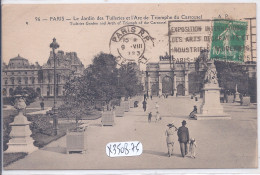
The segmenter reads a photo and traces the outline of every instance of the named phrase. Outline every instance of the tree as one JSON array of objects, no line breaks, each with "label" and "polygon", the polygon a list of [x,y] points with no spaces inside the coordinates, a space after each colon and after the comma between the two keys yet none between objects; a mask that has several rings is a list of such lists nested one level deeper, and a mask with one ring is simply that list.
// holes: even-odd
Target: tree
[{"label": "tree", "polygon": [[85,75],[87,80],[89,83],[89,87],[93,93],[94,97],[93,97],[95,100],[104,101],[108,104],[110,100],[111,100],[117,97],[117,72],[118,72],[116,67],[117,65],[116,59],[113,55],[109,54],[101,53],[94,57],[93,62],[87,69],[86,75]]},{"label": "tree", "polygon": [[33,102],[34,102],[37,96],[37,94],[35,90],[33,88],[27,87],[21,88],[23,87],[19,86],[16,88],[15,89],[11,95],[11,103],[14,104],[15,98],[16,95],[20,95],[24,96],[26,105],[28,106],[29,105]]},{"label": "tree", "polygon": [[142,87],[138,80],[137,73],[138,66],[134,63],[135,64],[127,64],[122,66],[121,68],[117,69],[117,65],[116,58],[110,54],[100,53],[94,57],[93,62],[86,68],[82,77],[76,77],[65,84],[65,88],[64,105],[60,107],[59,114],[63,116],[72,117],[76,118],[76,124],[82,115],[86,115],[87,111],[93,108],[95,104],[100,103],[104,106],[103,102],[108,105],[112,100],[116,99],[121,96],[133,96],[139,93],[142,89]]},{"label": "tree", "polygon": [[80,77],[76,77],[65,84],[64,88],[65,88],[64,104],[60,106],[58,110],[58,114],[61,118],[65,116],[69,119],[75,119],[76,123],[76,126],[78,126],[78,122],[82,117],[86,115],[87,111],[91,110],[91,102],[93,101],[94,93],[89,87],[90,87],[89,81],[86,80],[87,76],[84,76]]},{"label": "tree", "polygon": [[235,93],[235,88],[238,84],[239,92],[243,94],[245,93],[248,93],[248,75],[244,66],[238,63],[232,62],[216,61],[215,59],[215,63],[218,75],[217,74],[220,87],[224,88],[225,90],[229,90],[230,92]]},{"label": "tree", "polygon": [[110,54],[101,53],[93,58],[93,63],[88,66],[84,72],[84,75],[80,77],[75,77],[65,84],[64,89],[65,89],[64,104],[60,107],[58,112],[60,116],[66,116],[69,118],[75,118],[77,124],[81,117],[87,115],[87,111],[91,110],[96,101],[105,101],[108,105],[109,101],[110,101],[116,97],[116,71],[117,73],[115,57]]},{"label": "tree", "polygon": [[121,96],[130,97],[134,96],[141,92],[142,92],[142,86],[140,81],[138,78],[139,69],[137,64],[134,62],[129,62],[129,63],[122,65],[119,69],[120,80],[119,81],[120,92]]}]

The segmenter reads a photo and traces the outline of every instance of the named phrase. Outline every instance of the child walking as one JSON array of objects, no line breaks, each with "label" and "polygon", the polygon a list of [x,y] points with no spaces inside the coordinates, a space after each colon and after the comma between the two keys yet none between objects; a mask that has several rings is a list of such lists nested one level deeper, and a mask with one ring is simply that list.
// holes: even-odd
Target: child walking
[{"label": "child walking", "polygon": [[191,156],[191,158],[195,158],[196,154],[195,150],[197,146],[196,143],[195,138],[190,138],[190,144],[189,149]]},{"label": "child walking", "polygon": [[160,114],[158,110],[156,113],[156,122],[160,120]]}]

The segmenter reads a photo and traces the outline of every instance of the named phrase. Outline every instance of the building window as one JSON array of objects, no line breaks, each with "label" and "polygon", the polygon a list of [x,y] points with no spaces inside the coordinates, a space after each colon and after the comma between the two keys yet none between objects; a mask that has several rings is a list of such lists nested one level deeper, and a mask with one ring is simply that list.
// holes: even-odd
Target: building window
[{"label": "building window", "polygon": [[21,84],[22,80],[21,82],[21,77],[18,77],[17,80],[18,80],[18,84]]},{"label": "building window", "polygon": [[35,78],[33,76],[32,78],[32,84],[36,83],[35,82]]},{"label": "building window", "polygon": [[14,84],[14,78],[11,78],[11,82],[13,86]]},{"label": "building window", "polygon": [[14,72],[12,72],[12,75],[14,75]]},{"label": "building window", "polygon": [[25,77],[25,84],[28,84],[28,77]]},{"label": "building window", "polygon": [[24,73],[27,74],[27,72]]},{"label": "building window", "polygon": [[7,85],[8,84],[8,80],[5,80],[5,85]]},{"label": "building window", "polygon": [[51,77],[49,73],[48,74],[48,82],[51,83]]},{"label": "building window", "polygon": [[57,82],[60,83],[61,81],[61,75],[57,75]]}]

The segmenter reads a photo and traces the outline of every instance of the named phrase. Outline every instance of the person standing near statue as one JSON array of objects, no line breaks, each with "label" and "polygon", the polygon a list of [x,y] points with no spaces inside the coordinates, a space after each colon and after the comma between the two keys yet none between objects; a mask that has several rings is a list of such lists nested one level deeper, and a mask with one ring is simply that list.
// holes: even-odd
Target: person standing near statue
[{"label": "person standing near statue", "polygon": [[166,142],[168,150],[168,155],[169,157],[173,156],[174,144],[174,135],[177,130],[177,129],[173,124],[173,122],[167,125],[168,127],[168,128],[165,133],[166,137]]},{"label": "person standing near statue", "polygon": [[189,131],[187,127],[186,126],[186,121],[184,120],[182,121],[182,125],[183,126],[179,127],[177,134],[178,136],[178,140],[180,144],[180,148],[183,159],[188,153],[188,150],[187,145],[189,141]]}]

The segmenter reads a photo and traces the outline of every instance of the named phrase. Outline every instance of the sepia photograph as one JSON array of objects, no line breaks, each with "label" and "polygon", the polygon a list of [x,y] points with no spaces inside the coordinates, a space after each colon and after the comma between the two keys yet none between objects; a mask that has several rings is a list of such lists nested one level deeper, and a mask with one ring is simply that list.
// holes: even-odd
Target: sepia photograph
[{"label": "sepia photograph", "polygon": [[256,3],[131,3],[109,4],[2,4],[2,21],[1,90],[2,104],[1,108],[3,171],[8,172],[15,170],[145,170],[162,169],[166,170],[181,169],[258,169],[257,104],[257,50]]}]

